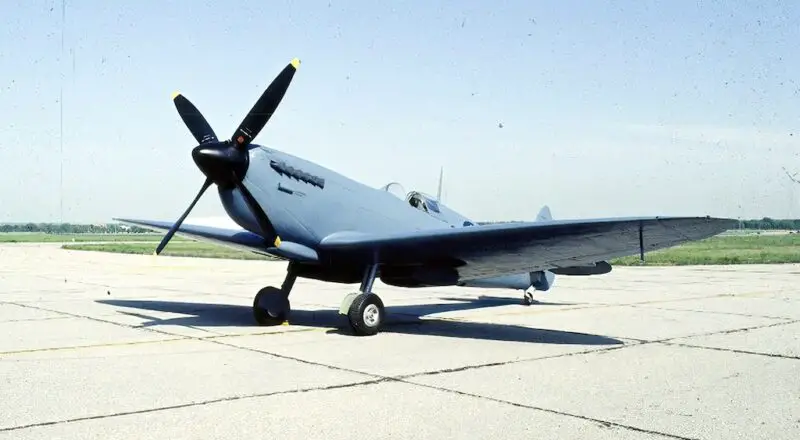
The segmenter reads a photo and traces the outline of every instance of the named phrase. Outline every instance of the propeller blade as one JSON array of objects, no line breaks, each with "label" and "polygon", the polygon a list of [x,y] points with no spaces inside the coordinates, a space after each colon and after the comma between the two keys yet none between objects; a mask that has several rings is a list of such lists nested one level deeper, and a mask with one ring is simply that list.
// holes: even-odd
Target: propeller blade
[{"label": "propeller blade", "polygon": [[162,251],[169,241],[179,228],[182,223],[199,200],[205,191],[209,188],[212,183],[211,179],[207,177],[200,190],[190,205],[182,215],[170,229],[156,248],[155,254],[158,255]]},{"label": "propeller blade", "polygon": [[236,130],[231,138],[238,148],[244,148],[255,138],[271,117],[285,94],[300,63],[299,59],[295,58],[283,69],[263,93]]},{"label": "propeller blade", "polygon": [[271,243],[277,239],[278,237],[276,230],[269,220],[267,216],[253,196],[239,180],[236,180],[236,186],[241,192],[249,209],[255,218],[262,232],[262,236]]},{"label": "propeller blade", "polygon": [[177,110],[182,119],[199,144],[201,144],[218,141],[215,133],[207,121],[197,108],[186,98],[182,94],[175,92],[172,97]]}]

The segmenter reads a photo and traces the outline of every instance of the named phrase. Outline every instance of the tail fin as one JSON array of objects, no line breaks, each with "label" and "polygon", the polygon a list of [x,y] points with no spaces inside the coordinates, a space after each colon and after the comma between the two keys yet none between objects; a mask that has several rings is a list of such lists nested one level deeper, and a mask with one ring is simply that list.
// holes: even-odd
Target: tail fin
[{"label": "tail fin", "polygon": [[[555,280],[556,274],[548,270],[547,270],[530,273],[531,285],[534,289],[534,290],[545,291],[549,290],[553,285]],[[552,215],[550,209],[546,204],[540,210],[536,217],[535,221],[539,222],[552,220]]]},{"label": "tail fin", "polygon": [[547,205],[544,205],[540,210],[536,218],[536,221],[548,221],[553,219],[552,216],[550,209]]}]

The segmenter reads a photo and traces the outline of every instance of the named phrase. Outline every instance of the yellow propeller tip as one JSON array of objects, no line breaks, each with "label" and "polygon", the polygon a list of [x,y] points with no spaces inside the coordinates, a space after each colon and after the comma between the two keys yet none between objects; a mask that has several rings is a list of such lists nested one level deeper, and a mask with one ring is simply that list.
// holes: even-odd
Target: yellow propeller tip
[{"label": "yellow propeller tip", "polygon": [[275,247],[280,247],[281,241],[280,237],[276,237],[276,240],[275,238],[274,243]]},{"label": "yellow propeller tip", "polygon": [[176,91],[172,93],[171,98],[173,100],[178,96],[180,95],[180,92]]},{"label": "yellow propeller tip", "polygon": [[291,62],[291,65],[296,69],[298,69],[300,64],[300,60],[298,58],[294,58]]}]

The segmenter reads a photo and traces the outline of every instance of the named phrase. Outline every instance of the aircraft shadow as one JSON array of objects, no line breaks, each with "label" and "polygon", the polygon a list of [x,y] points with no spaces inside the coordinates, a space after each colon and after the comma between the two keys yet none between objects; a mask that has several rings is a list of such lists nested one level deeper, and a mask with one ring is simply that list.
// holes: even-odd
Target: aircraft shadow
[{"label": "aircraft shadow", "polygon": [[[386,306],[387,316],[382,332],[499,341],[570,345],[621,345],[622,341],[604,336],[564,331],[541,329],[505,324],[467,321],[445,318],[421,318],[433,313],[470,310],[509,305],[520,304],[521,300],[515,299],[483,296],[476,298],[441,298],[456,302],[440,304],[425,304]],[[190,327],[244,327],[255,326],[250,306],[221,304],[150,300],[110,300],[104,299],[96,302],[109,305],[142,310],[181,314],[186,316],[162,319],[134,312],[120,310],[119,313],[136,316],[146,320],[144,327],[171,325]],[[329,333],[351,334],[345,318],[336,309],[306,310],[292,308],[289,321],[290,325],[324,328],[333,328]],[[530,307],[566,304],[538,302]]]}]

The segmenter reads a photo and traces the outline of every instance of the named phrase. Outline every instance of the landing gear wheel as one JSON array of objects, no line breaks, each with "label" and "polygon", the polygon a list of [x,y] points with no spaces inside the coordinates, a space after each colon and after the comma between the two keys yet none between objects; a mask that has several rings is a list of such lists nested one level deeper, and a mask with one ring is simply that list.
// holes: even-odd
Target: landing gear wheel
[{"label": "landing gear wheel", "polygon": [[281,324],[287,320],[290,309],[290,305],[288,297],[282,290],[271,286],[269,286],[260,290],[256,295],[253,302],[253,314],[255,319],[258,324],[264,326]]},{"label": "landing gear wheel", "polygon": [[524,294],[523,300],[523,304],[527,306],[531,305],[535,302],[532,293],[526,291]]},{"label": "landing gear wheel", "polygon": [[348,319],[351,327],[356,335],[362,336],[373,335],[377,334],[380,329],[382,323],[385,315],[384,305],[379,297],[373,293],[361,293],[354,298],[348,310]]}]

